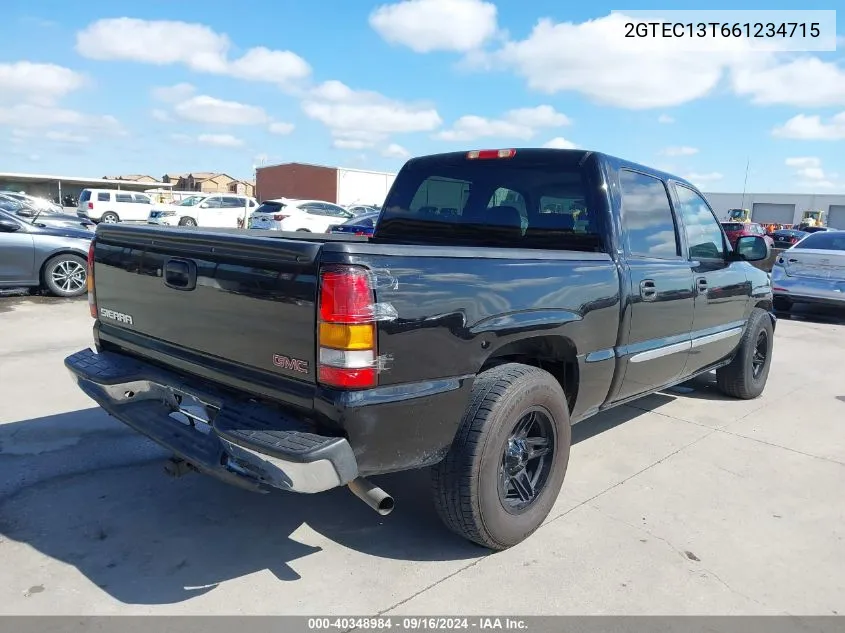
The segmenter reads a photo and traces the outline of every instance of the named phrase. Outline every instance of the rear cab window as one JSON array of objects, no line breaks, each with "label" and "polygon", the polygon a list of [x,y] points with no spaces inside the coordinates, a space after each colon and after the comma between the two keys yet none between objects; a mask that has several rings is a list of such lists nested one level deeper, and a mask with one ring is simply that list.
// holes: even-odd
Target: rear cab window
[{"label": "rear cab window", "polygon": [[841,231],[825,231],[810,233],[803,240],[796,244],[793,248],[798,249],[808,249],[831,250],[845,251],[845,230]]},{"label": "rear cab window", "polygon": [[376,238],[400,243],[511,247],[600,252],[606,248],[602,226],[607,209],[607,197],[599,194],[597,168],[592,159],[581,164],[584,153],[547,150],[518,150],[511,158],[471,159],[464,152],[414,159],[402,168],[391,189],[376,227]]}]

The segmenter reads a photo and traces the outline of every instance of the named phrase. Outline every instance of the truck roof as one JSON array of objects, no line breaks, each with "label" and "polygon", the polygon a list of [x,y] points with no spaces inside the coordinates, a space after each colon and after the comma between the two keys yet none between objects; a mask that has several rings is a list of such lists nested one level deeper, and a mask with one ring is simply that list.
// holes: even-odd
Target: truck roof
[{"label": "truck roof", "polygon": [[[653,175],[664,180],[673,180],[698,190],[696,186],[687,180],[677,175],[602,152],[585,149],[517,148],[503,148],[504,149],[513,149],[516,156],[523,156],[534,159],[546,157],[550,159],[567,159],[567,162],[576,163],[584,161],[590,156],[594,156],[611,165],[614,169],[627,168]],[[443,160],[449,161],[456,160],[464,160],[468,152],[473,150],[460,151],[425,155],[408,159],[406,165]]]}]

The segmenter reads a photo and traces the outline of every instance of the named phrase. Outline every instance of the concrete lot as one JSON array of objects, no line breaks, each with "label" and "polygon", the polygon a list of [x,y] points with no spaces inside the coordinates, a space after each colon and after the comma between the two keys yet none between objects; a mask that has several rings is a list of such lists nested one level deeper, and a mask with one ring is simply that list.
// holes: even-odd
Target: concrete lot
[{"label": "concrete lot", "polygon": [[845,614],[845,324],[836,318],[797,318],[779,323],[769,387],[761,399],[745,402],[722,399],[707,380],[621,408],[578,425],[565,488],[548,521],[528,542],[495,556],[446,533],[434,515],[423,472],[384,477],[379,482],[397,498],[397,510],[382,518],[343,489],[314,497],[251,494],[198,475],[172,480],[163,473],[164,452],[101,412],[72,384],[61,363],[66,355],[91,343],[86,302],[0,297],[0,614],[248,613],[301,614],[449,613],[482,614]]}]

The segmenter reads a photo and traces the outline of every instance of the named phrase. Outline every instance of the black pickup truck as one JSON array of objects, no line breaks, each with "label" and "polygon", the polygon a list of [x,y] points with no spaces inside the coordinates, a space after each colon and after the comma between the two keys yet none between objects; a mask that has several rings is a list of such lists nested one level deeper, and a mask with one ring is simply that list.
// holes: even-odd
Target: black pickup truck
[{"label": "black pickup truck", "polygon": [[570,454],[571,423],[714,369],[720,390],[736,398],[756,398],[765,387],[771,360],[775,322],[769,277],[747,262],[766,259],[769,248],[761,236],[742,237],[732,250],[715,215],[699,191],[683,179],[594,151],[519,149],[449,153],[411,159],[403,166],[388,194],[373,237],[100,224],[89,257],[89,298],[96,351],[85,349],[66,358],[66,365],[82,390],[113,416],[172,451],[171,474],[197,470],[258,491],[279,489],[311,494],[345,485],[383,515],[393,509],[393,498],[366,478],[373,475],[431,466],[434,504],[447,527],[468,539],[498,551],[524,540],[546,519],[562,485]]}]

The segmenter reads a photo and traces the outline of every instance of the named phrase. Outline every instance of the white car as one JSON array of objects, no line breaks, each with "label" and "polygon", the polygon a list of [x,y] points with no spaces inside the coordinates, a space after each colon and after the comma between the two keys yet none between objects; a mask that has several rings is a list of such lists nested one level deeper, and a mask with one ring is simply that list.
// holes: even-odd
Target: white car
[{"label": "white car", "polygon": [[318,233],[325,233],[331,226],[342,223],[353,217],[352,213],[336,204],[317,200],[298,200],[282,198],[264,201],[255,211],[250,218],[249,228],[258,229],[284,231],[302,231]]},{"label": "white car", "polygon": [[152,207],[152,200],[146,194],[124,190],[92,189],[84,189],[80,194],[77,212],[77,216],[93,220],[95,222],[111,223],[122,222],[146,222]]},{"label": "white car", "polygon": [[258,205],[254,198],[232,194],[213,194],[205,193],[187,197],[177,204],[173,205],[154,205],[147,219],[147,223],[168,226],[188,226],[238,228],[241,224]]}]

